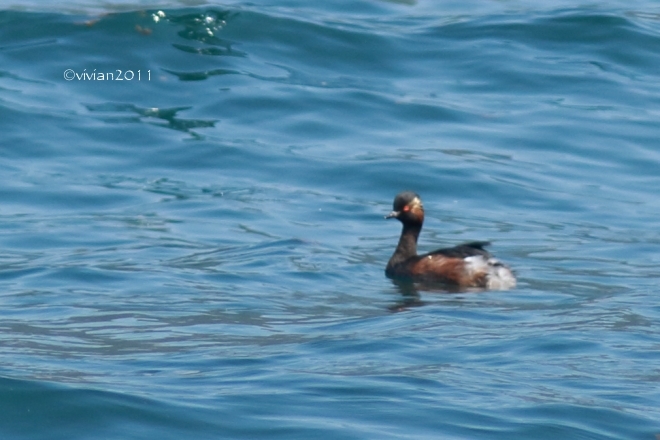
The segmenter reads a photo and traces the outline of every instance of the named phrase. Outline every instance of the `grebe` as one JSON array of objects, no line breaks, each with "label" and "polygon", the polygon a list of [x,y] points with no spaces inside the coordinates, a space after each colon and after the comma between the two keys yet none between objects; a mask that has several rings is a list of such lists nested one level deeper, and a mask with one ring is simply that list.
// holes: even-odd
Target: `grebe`
[{"label": "grebe", "polygon": [[424,209],[419,195],[413,192],[405,191],[396,196],[393,203],[393,211],[384,218],[396,218],[402,223],[403,227],[400,239],[396,249],[385,269],[387,277],[395,279],[406,279],[414,281],[433,281],[461,288],[482,288],[500,290],[513,288],[516,284],[516,278],[508,267],[496,259],[483,248],[491,243],[483,241],[466,243],[454,247],[441,249],[422,255],[417,255],[417,242],[424,220]]}]

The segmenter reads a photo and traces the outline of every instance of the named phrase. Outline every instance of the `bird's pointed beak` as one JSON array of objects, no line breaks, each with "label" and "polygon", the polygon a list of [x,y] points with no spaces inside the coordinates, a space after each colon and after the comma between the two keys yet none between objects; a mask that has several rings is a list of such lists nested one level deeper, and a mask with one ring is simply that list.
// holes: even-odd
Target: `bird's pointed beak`
[{"label": "bird's pointed beak", "polygon": [[400,212],[398,211],[393,211],[384,217],[385,219],[396,218],[399,216]]}]

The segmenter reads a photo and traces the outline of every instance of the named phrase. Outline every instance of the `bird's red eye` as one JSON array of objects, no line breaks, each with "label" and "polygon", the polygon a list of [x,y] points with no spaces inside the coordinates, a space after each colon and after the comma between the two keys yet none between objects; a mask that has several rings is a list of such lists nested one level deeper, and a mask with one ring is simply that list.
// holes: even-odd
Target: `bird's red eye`
[{"label": "bird's red eye", "polygon": [[407,205],[403,207],[403,211],[406,212],[408,212],[410,210],[410,206]]}]

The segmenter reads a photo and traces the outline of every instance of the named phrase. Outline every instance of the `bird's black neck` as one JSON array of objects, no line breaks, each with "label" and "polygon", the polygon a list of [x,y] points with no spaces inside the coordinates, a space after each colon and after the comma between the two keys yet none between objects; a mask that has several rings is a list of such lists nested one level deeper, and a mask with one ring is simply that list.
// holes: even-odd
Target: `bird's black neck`
[{"label": "bird's black neck", "polygon": [[407,260],[409,258],[417,255],[417,241],[422,228],[421,224],[404,224],[399,242],[391,259],[390,260],[390,265],[396,264],[396,263]]}]

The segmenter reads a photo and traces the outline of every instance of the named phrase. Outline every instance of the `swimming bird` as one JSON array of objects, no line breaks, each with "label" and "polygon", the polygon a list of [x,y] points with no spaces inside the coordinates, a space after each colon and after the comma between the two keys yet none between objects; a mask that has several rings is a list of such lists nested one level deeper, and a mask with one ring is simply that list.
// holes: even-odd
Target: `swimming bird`
[{"label": "swimming bird", "polygon": [[500,290],[513,288],[516,284],[516,279],[510,268],[499,261],[483,248],[491,243],[484,241],[471,242],[448,248],[441,249],[422,255],[417,255],[417,243],[424,219],[424,211],[421,199],[418,194],[405,190],[396,196],[393,203],[393,211],[384,218],[397,218],[403,226],[398,244],[386,267],[385,273],[389,278],[416,281],[430,281],[461,289],[468,288],[482,288]]}]

